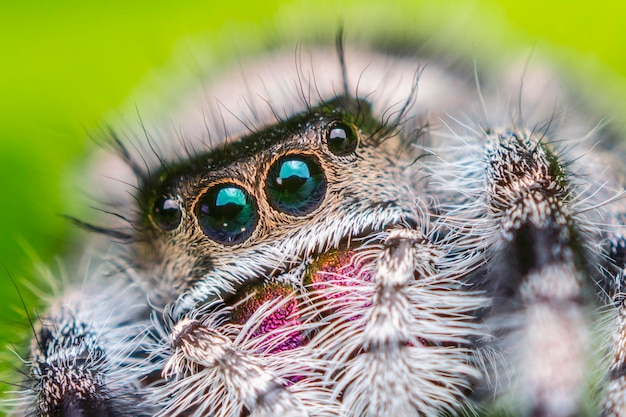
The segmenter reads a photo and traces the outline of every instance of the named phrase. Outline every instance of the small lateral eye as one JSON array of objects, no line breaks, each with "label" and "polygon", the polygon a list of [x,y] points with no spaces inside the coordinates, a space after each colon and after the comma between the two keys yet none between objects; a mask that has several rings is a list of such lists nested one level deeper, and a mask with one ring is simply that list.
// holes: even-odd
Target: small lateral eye
[{"label": "small lateral eye", "polygon": [[251,195],[241,187],[233,184],[220,184],[212,187],[200,198],[196,206],[196,213],[200,227],[207,237],[219,243],[227,245],[233,245],[243,242],[251,235],[255,228],[258,220],[257,207]]},{"label": "small lateral eye", "polygon": [[326,189],[326,180],[321,167],[316,159],[312,157],[296,155],[288,155],[280,158],[270,167],[266,182],[266,192],[271,206],[278,210],[291,215],[302,215],[310,213],[318,207],[324,198]]},{"label": "small lateral eye", "polygon": [[359,142],[359,136],[356,127],[352,124],[339,121],[335,121],[328,124],[326,135],[326,142],[329,150],[336,155],[340,156],[347,155],[355,151]]},{"label": "small lateral eye", "polygon": [[176,229],[181,224],[182,218],[182,211],[180,203],[177,199],[171,197],[161,196],[155,200],[153,211],[153,221],[159,228],[165,231],[171,231]]}]

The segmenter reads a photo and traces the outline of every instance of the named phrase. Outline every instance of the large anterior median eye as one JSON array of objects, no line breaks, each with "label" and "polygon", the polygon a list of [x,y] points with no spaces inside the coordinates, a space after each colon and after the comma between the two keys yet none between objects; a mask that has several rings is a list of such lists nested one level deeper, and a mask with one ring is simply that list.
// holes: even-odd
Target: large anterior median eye
[{"label": "large anterior median eye", "polygon": [[231,184],[221,184],[212,187],[200,198],[196,206],[196,212],[201,229],[211,239],[223,244],[236,244],[245,241],[252,233],[257,223],[258,218],[257,209],[252,197],[241,187]]},{"label": "large anterior median eye", "polygon": [[271,206],[283,212],[292,215],[303,215],[311,212],[318,207],[324,198],[326,189],[326,179],[318,162],[315,158],[306,156],[289,155],[281,158],[272,165],[268,173],[266,184],[266,190]]}]

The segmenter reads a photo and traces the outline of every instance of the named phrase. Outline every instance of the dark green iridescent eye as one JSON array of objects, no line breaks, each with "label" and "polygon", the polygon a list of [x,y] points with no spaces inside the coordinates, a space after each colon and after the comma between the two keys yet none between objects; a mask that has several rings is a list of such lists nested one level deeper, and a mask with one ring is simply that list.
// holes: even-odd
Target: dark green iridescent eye
[{"label": "dark green iridescent eye", "polygon": [[359,140],[357,131],[355,126],[351,124],[337,121],[330,123],[327,128],[326,138],[326,142],[329,150],[336,155],[340,156],[347,155],[354,152],[358,145]]},{"label": "dark green iridescent eye", "polygon": [[179,201],[173,198],[163,196],[156,199],[153,208],[153,221],[158,227],[165,231],[171,231],[177,228],[180,224],[182,220],[182,210]]},{"label": "dark green iridescent eye", "polygon": [[326,189],[326,179],[318,161],[312,157],[289,155],[281,158],[273,164],[268,173],[266,185],[266,191],[269,198],[269,202],[274,208],[291,215],[303,215],[311,212],[318,207],[324,198]]},{"label": "dark green iridescent eye", "polygon": [[258,221],[257,208],[251,196],[239,186],[231,184],[221,184],[212,187],[198,200],[196,212],[199,224],[203,232],[211,239],[222,244],[230,245],[244,242],[252,233]]}]

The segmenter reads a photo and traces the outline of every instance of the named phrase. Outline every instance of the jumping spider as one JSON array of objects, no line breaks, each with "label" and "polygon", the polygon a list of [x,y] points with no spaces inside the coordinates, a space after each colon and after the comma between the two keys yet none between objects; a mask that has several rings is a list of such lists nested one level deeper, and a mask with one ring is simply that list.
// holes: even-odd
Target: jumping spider
[{"label": "jumping spider", "polygon": [[[85,225],[104,237],[92,239],[86,279],[66,291],[37,322],[22,390],[14,394],[14,415],[39,416],[394,416],[481,413],[483,402],[509,397],[516,413],[539,416],[577,416],[589,396],[585,391],[590,373],[604,372],[605,388],[598,393],[604,415],[625,415],[626,378],[625,373],[626,316],[621,295],[625,252],[622,162],[612,154],[623,146],[556,88],[557,80],[527,72],[523,89],[516,76],[466,72],[422,59],[340,47],[335,50],[321,48],[274,55],[253,62],[219,80],[165,122],[144,125],[142,134],[116,132],[110,141],[127,167],[105,175],[121,179],[106,195],[116,219],[105,227]],[[610,306],[612,339],[604,344],[611,364],[590,364],[592,331],[601,304]]]}]

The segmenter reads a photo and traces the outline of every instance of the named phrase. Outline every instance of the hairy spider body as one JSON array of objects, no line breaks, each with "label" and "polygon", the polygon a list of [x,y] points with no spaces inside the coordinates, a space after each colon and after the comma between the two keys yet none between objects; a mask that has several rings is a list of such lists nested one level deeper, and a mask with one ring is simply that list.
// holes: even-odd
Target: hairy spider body
[{"label": "hairy spider body", "polygon": [[[624,254],[622,180],[612,156],[602,144],[604,129],[592,130],[575,107],[555,109],[554,79],[536,78],[521,90],[517,112],[497,92],[517,92],[518,83],[489,74],[476,83],[471,70],[464,75],[426,60],[339,48],[339,56],[326,48],[274,56],[245,65],[236,75],[228,74],[162,123],[144,123],[145,140],[126,145],[115,135],[115,147],[128,169],[106,174],[138,186],[131,198],[120,184],[106,192],[118,219],[106,227],[87,226],[106,236],[92,242],[91,264],[82,283],[63,294],[39,321],[32,343],[26,388],[15,395],[15,416],[393,416],[459,414],[473,408],[479,414],[480,402],[506,395],[519,403],[518,413],[540,416],[577,416],[587,396],[592,316],[600,304],[616,305],[617,317],[624,316],[620,298]],[[623,317],[613,324],[612,361],[606,367],[608,385],[601,408],[606,415],[624,415]]]}]

